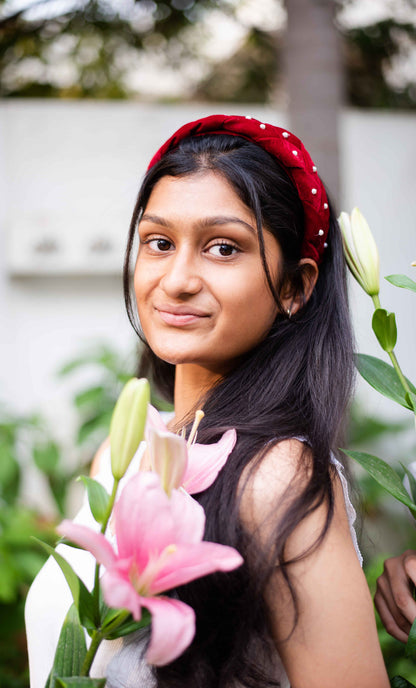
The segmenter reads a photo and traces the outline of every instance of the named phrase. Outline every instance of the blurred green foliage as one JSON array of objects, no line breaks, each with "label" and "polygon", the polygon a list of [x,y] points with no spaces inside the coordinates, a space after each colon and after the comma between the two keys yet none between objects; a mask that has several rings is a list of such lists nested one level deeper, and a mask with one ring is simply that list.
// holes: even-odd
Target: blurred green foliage
[{"label": "blurred green foliage", "polygon": [[[356,481],[359,515],[361,522],[361,547],[364,558],[364,569],[372,596],[374,596],[377,577],[382,574],[384,561],[388,557],[400,554],[406,549],[416,549],[416,532],[413,520],[404,506],[394,501],[381,485],[357,465],[350,465]],[[375,417],[368,415],[360,404],[355,403],[351,409],[348,433],[348,448],[353,449],[364,449],[368,451],[378,451],[381,446],[394,445],[394,460],[391,465],[403,479],[404,471],[400,463],[407,465],[416,454],[416,442],[412,438],[413,446],[408,446],[399,439],[405,432],[414,437],[413,423],[404,412],[403,419],[387,420],[381,416]],[[404,645],[390,636],[384,628],[376,612],[377,629],[385,663],[390,677],[401,675],[416,685],[416,667],[413,661],[404,655]]]},{"label": "blurred green foliage", "polygon": [[[58,370],[58,379],[76,378],[76,389],[72,401],[77,420],[76,433],[70,442],[72,448],[77,448],[76,461],[68,461],[68,448],[59,441],[47,420],[38,415],[20,416],[11,413],[0,407],[0,662],[0,688],[28,688],[28,673],[24,626],[24,602],[30,585],[45,560],[45,553],[31,538],[36,537],[53,545],[56,540],[55,523],[67,514],[69,491],[77,475],[88,473],[91,460],[100,443],[107,437],[113,408],[121,390],[126,381],[136,373],[138,356],[136,351],[127,356],[121,354],[109,345],[102,344],[89,347]],[[56,518],[46,518],[43,512],[25,505],[21,491],[23,474],[28,472],[32,475],[38,473],[55,508]],[[172,407],[153,396],[151,402],[163,411]]]},{"label": "blurred green foliage", "polygon": [[[390,677],[401,676],[405,678],[413,684],[416,684],[416,666],[412,660],[404,656],[404,645],[388,634],[381,622],[376,611],[377,628],[379,639],[387,669]],[[386,557],[390,556],[390,552],[376,555],[373,559],[365,568],[365,572],[372,596],[374,596],[376,585],[376,581],[383,571],[383,564]],[[416,544],[416,539],[413,533],[412,538],[414,547]]]},{"label": "blurred green foliage", "polygon": [[22,434],[28,434],[37,429],[38,418],[20,418],[3,412],[0,422],[0,620],[0,687],[5,688],[22,688],[27,685],[28,678],[25,646],[24,623],[24,603],[29,586],[45,558],[31,539],[33,535],[52,542],[54,537],[51,524],[47,523],[39,513],[23,504],[19,497],[24,461],[24,446],[22,442]]},{"label": "blurred green foliage", "polygon": [[38,415],[22,417],[0,408],[0,659],[0,688],[28,688],[28,673],[24,626],[24,603],[29,586],[45,560],[45,553],[31,538],[36,537],[53,545],[56,540],[54,517],[47,519],[41,511],[25,504],[21,495],[22,476],[29,471],[31,475],[38,471],[55,507],[56,518],[60,519],[67,513],[69,489],[75,477],[87,471],[94,451],[107,434],[113,407],[123,384],[132,374],[135,366],[108,346],[99,346],[69,362],[58,372],[62,378],[80,371],[83,377],[94,371],[97,383],[92,386],[82,387],[75,395],[73,401],[78,418],[77,434],[72,444],[79,447],[79,456],[74,465],[68,467],[67,450],[56,438],[47,421]]},{"label": "blurred green foliage", "polygon": [[[244,13],[244,0],[136,0],[130,3],[111,4],[105,0],[85,0],[60,7],[46,0],[37,3],[34,9],[28,5],[16,11],[8,0],[0,0],[0,97],[40,97],[121,99],[140,96],[140,90],[129,78],[133,66],[136,74],[145,69],[142,56],[160,67],[179,70],[186,65],[200,65],[204,74],[192,97],[217,102],[268,102],[274,96],[283,61],[284,31],[266,31],[253,14]],[[356,28],[337,22],[342,39],[346,91],[349,104],[360,107],[391,108],[416,108],[416,96],[414,79],[409,78],[400,84],[389,78],[389,69],[413,52],[416,42],[416,28],[413,21],[404,19],[414,7],[414,0],[400,0],[386,5],[387,17]],[[215,17],[216,23],[231,17],[245,32],[245,38],[234,54],[220,62],[201,49],[209,37],[209,17]],[[337,0],[338,11],[353,3],[349,0]],[[275,0],[276,12],[281,8],[282,0]]]}]

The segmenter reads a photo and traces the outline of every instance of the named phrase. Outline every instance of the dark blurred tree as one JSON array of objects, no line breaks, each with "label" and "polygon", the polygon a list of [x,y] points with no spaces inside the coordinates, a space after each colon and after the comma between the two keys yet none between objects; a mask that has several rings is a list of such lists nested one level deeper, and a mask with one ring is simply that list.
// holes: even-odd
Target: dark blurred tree
[{"label": "dark blurred tree", "polygon": [[371,25],[342,31],[344,38],[344,59],[346,71],[346,85],[348,102],[352,105],[360,107],[395,108],[416,108],[416,74],[414,81],[395,86],[389,81],[388,72],[396,60],[409,51],[416,48],[416,27],[414,23],[401,21],[394,17],[390,17]]},{"label": "dark blurred tree", "polygon": [[[416,25],[393,14],[389,18],[361,27],[347,28],[337,21],[336,26],[341,35],[344,99],[348,104],[359,107],[378,108],[416,108],[416,72],[413,81],[397,85],[391,79],[389,72],[396,61],[416,50]],[[284,32],[269,33],[253,27],[249,32],[244,43],[236,53],[225,61],[213,66],[210,75],[200,83],[197,89],[197,95],[208,100],[246,102],[252,102],[254,97],[259,102],[268,102],[281,82]],[[416,7],[414,0],[404,0],[403,4],[408,6],[409,10]],[[340,11],[348,4],[348,0],[341,0],[337,3]],[[305,30],[311,27],[305,21]],[[287,0],[288,9],[293,8],[293,0],[289,7]]]},{"label": "dark blurred tree", "polygon": [[[89,0],[74,3],[72,9],[57,14],[53,0],[42,0],[13,13],[8,11],[8,0],[0,0],[0,96],[71,97],[126,98],[134,94],[125,78],[135,60],[145,51],[171,67],[179,67],[185,61],[195,57],[195,45],[187,35],[187,30],[201,20],[206,11],[220,8],[224,12],[232,12],[232,2],[220,0],[138,0],[113,3],[109,0]],[[56,69],[59,60],[62,64]]]},{"label": "dark blurred tree", "polygon": [[[221,63],[201,55],[199,38],[194,29],[204,30],[204,20],[212,10],[231,15],[239,22],[238,8],[244,0],[123,0],[86,0],[74,3],[73,8],[58,14],[53,0],[43,0],[12,14],[8,0],[0,0],[0,97],[29,96],[126,98],[140,95],[140,89],[133,88],[126,77],[134,64],[140,69],[139,58],[145,53],[159,64],[179,69],[182,64],[204,64],[208,76],[202,79],[194,95],[205,100],[245,102],[276,102],[276,87],[280,83],[283,31],[269,33],[256,26],[245,25],[246,38],[235,54]],[[357,28],[347,28],[339,21],[337,25],[343,37],[343,57],[347,103],[363,107],[416,107],[416,86],[411,82],[399,84],[390,77],[391,65],[416,47],[416,26],[411,20],[404,20],[403,8],[416,9],[415,0],[397,0],[390,4],[390,16],[373,24]],[[358,0],[333,0],[338,10]],[[283,0],[275,0],[277,9]]]},{"label": "dark blurred tree", "polygon": [[194,93],[195,97],[199,100],[222,102],[261,103],[266,102],[272,99],[275,103],[279,97],[277,92],[281,83],[281,55],[282,49],[280,35],[274,32],[266,32],[254,26],[248,33],[243,43],[231,57],[217,64],[212,65],[209,75],[200,82]]}]

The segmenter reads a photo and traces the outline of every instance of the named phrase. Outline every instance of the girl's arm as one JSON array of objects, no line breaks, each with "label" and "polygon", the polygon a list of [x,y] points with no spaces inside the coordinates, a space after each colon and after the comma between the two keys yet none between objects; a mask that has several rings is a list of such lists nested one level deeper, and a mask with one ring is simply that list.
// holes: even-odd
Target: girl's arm
[{"label": "girl's arm", "polygon": [[[276,645],[293,688],[389,688],[389,682],[379,646],[371,597],[351,538],[342,487],[336,476],[334,482],[335,513],[327,534],[319,546],[299,561],[289,566],[288,572],[297,596],[299,613],[298,622],[294,628],[294,611],[291,595],[281,574],[277,568],[266,590],[266,601],[270,614],[271,628]],[[248,483],[242,502],[242,518],[247,528],[262,533],[262,541],[267,541],[272,521],[271,514],[282,515],[288,504],[285,498],[293,498],[296,490],[301,490],[307,479],[308,468],[304,460],[304,445],[297,440],[288,440],[280,443],[270,450]],[[285,553],[287,559],[296,558],[314,544],[325,523],[326,507],[325,502],[298,525],[287,541]]]}]

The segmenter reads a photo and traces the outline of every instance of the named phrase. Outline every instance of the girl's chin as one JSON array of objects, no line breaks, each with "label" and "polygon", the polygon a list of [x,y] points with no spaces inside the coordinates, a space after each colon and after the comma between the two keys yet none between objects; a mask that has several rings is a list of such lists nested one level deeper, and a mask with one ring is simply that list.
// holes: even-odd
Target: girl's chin
[{"label": "girl's chin", "polygon": [[197,364],[200,362],[198,356],[189,352],[180,352],[176,349],[172,350],[168,350],[163,348],[157,347],[151,347],[156,356],[161,359],[165,362],[172,365],[191,364]]},{"label": "girl's chin", "polygon": [[151,348],[156,356],[165,362],[175,366],[183,366],[188,365],[197,366],[209,370],[215,369],[218,367],[222,367],[220,362],[217,362],[201,356],[193,352],[178,352],[178,350],[170,351],[159,347]]}]

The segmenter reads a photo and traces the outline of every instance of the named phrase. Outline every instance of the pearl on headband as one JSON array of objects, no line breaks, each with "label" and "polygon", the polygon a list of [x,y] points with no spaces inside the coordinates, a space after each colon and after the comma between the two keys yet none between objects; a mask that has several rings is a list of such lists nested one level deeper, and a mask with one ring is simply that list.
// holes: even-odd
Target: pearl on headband
[{"label": "pearl on headband", "polygon": [[152,168],[166,153],[177,147],[182,140],[189,137],[213,134],[223,134],[242,137],[258,145],[276,158],[285,169],[295,186],[304,209],[305,232],[301,252],[302,257],[312,258],[319,264],[322,260],[329,227],[329,208],[325,188],[317,173],[317,169],[299,138],[290,132],[274,125],[265,124],[251,117],[219,115],[212,115],[184,125],[179,129],[164,143],[151,160],[148,169]]}]

